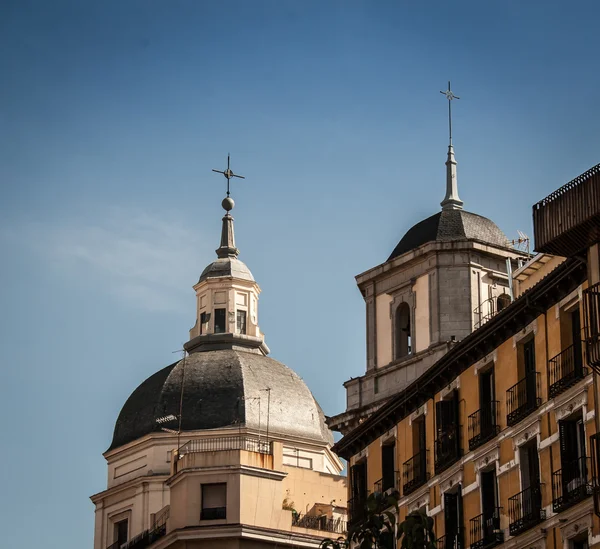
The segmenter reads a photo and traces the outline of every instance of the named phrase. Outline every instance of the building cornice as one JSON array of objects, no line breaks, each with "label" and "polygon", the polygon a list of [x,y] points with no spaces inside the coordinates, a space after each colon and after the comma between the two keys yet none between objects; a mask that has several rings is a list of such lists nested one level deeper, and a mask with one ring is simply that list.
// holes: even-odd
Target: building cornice
[{"label": "building cornice", "polygon": [[190,527],[172,531],[153,544],[153,549],[163,549],[171,546],[176,541],[187,541],[200,540],[242,538],[274,543],[279,546],[302,547],[319,547],[325,536],[312,535],[303,533],[299,531],[277,530],[239,524],[232,524]]},{"label": "building cornice", "polygon": [[430,368],[404,390],[392,398],[364,422],[334,445],[333,451],[342,457],[348,459],[406,417],[415,409],[423,404],[464,371],[490,353],[502,343],[517,333],[586,280],[586,264],[578,259],[568,259],[480,328],[470,334],[458,343]]}]

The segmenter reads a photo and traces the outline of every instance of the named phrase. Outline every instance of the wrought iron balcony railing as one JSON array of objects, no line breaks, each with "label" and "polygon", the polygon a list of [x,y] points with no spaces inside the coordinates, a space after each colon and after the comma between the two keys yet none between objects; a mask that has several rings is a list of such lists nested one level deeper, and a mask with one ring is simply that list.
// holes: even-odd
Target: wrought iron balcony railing
[{"label": "wrought iron balcony railing", "polygon": [[192,439],[181,446],[177,451],[180,456],[191,453],[238,450],[242,450],[264,454],[271,454],[272,450],[271,443],[265,439],[248,435],[235,435],[231,436],[226,436],[206,438]]},{"label": "wrought iron balcony railing", "polygon": [[367,498],[369,493],[367,492],[363,495],[355,496],[348,501],[348,524],[352,525],[360,522],[366,518],[366,506]]},{"label": "wrought iron balcony railing", "polygon": [[142,549],[151,545],[160,538],[166,534],[166,524],[169,514],[170,506],[167,505],[159,512],[155,516],[153,520],[152,528],[145,531],[126,542],[115,542],[106,549]]},{"label": "wrought iron balcony railing", "polygon": [[380,479],[374,483],[374,487],[376,492],[383,493],[392,490],[399,490],[399,471],[393,471],[385,475]]},{"label": "wrought iron balcony railing", "polygon": [[597,283],[584,290],[582,298],[584,309],[584,313],[586,353],[587,363],[600,375],[600,283]]},{"label": "wrought iron balcony railing", "polygon": [[491,548],[504,542],[504,533],[500,526],[500,513],[501,507],[496,507],[493,512],[488,517],[484,512],[470,520],[470,549],[486,549]]},{"label": "wrought iron balcony railing", "polygon": [[588,373],[588,369],[583,366],[583,354],[582,343],[578,341],[554,357],[549,360],[549,398],[553,398],[585,377]]},{"label": "wrought iron balcony railing", "polygon": [[560,470],[553,472],[552,479],[553,511],[559,512],[567,508],[592,495],[592,486],[588,479],[590,467],[590,458],[582,457],[578,459],[562,465]]},{"label": "wrought iron balcony railing", "polygon": [[596,515],[600,517],[600,433],[595,434],[590,436],[591,459],[592,475],[591,479],[592,481],[592,489],[594,500],[594,510]]},{"label": "wrought iron balcony railing", "polygon": [[499,417],[499,407],[500,403],[497,401],[491,401],[486,407],[479,410],[472,414],[468,418],[469,444],[469,451],[473,450],[488,441],[492,439],[500,432]]},{"label": "wrought iron balcony railing", "polygon": [[456,533],[450,533],[452,534],[447,534],[437,539],[436,544],[437,549],[463,549],[463,545],[460,534]]},{"label": "wrought iron balcony railing", "polygon": [[533,216],[536,251],[566,257],[572,257],[595,242],[597,237],[597,228],[600,215],[600,163],[554,192],[544,199],[533,206]]},{"label": "wrought iron balcony railing", "polygon": [[310,529],[339,534],[341,535],[347,533],[347,523],[340,519],[329,518],[326,516],[310,516],[299,514],[293,514],[292,519],[292,526],[295,526]]},{"label": "wrought iron balcony railing", "polygon": [[413,492],[418,488],[426,483],[429,478],[428,470],[429,452],[428,450],[422,450],[404,463],[403,466],[403,494],[407,495]]},{"label": "wrought iron balcony railing", "polygon": [[529,372],[516,384],[508,390],[506,399],[507,405],[507,422],[508,426],[513,426],[526,417],[541,405],[541,377],[539,372]]},{"label": "wrought iron balcony railing", "polygon": [[435,455],[434,460],[434,465],[435,473],[438,474],[457,461],[461,456],[460,439],[459,434],[461,426],[455,425],[443,433],[441,433],[435,441],[434,446]]},{"label": "wrought iron balcony railing", "polygon": [[538,483],[509,498],[509,532],[511,536],[515,536],[529,529],[539,523],[546,519],[545,512],[542,506],[541,485]]}]

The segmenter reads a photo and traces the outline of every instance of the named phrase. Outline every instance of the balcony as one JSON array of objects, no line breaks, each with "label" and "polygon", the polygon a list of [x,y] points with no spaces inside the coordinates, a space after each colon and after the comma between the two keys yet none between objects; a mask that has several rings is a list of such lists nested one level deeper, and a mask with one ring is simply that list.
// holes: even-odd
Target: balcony
[{"label": "balcony", "polygon": [[367,514],[366,505],[368,494],[368,492],[364,495],[352,497],[348,502],[348,525],[354,525],[364,520]]},{"label": "balcony", "polygon": [[507,422],[508,426],[512,426],[518,423],[541,405],[541,375],[537,372],[530,372],[514,386],[507,390]]},{"label": "balcony", "polygon": [[170,507],[166,505],[160,512],[156,514],[153,521],[152,528],[149,529],[134,537],[126,543],[122,543],[116,542],[109,546],[108,549],[142,549],[151,545],[160,538],[166,534],[166,522],[169,517],[169,511]]},{"label": "balcony", "polygon": [[469,450],[471,451],[497,436],[500,432],[499,419],[499,401],[492,401],[489,407],[481,409],[472,414],[468,418],[469,444]]},{"label": "balcony", "polygon": [[545,512],[542,507],[541,489],[541,485],[538,483],[509,498],[508,502],[509,506],[509,532],[511,536],[515,536],[527,530],[546,519]]},{"label": "balcony", "polygon": [[452,534],[447,534],[437,539],[436,542],[437,549],[463,549],[463,544],[460,535],[456,533],[450,533]]},{"label": "balcony", "polygon": [[245,435],[226,436],[194,439],[185,443],[177,450],[172,466],[172,475],[185,469],[211,466],[214,462],[214,452],[223,452],[220,459],[223,465],[244,465],[268,469],[273,469],[273,450],[272,443],[267,441],[263,438]]},{"label": "balcony", "polygon": [[486,549],[494,547],[504,542],[504,533],[500,526],[500,513],[501,507],[497,507],[491,516],[487,517],[483,513],[470,520],[470,549]]},{"label": "balcony", "polygon": [[579,341],[549,360],[549,398],[555,397],[585,377],[588,373],[588,369],[583,366],[582,345]]},{"label": "balcony", "polygon": [[596,283],[583,291],[584,318],[585,326],[587,363],[598,373],[600,373],[600,283]]},{"label": "balcony", "polygon": [[575,504],[592,495],[592,486],[588,479],[588,473],[590,469],[590,462],[589,458],[583,457],[563,465],[562,469],[555,471],[552,475],[553,512],[557,513]]},{"label": "balcony", "polygon": [[429,478],[428,470],[429,454],[429,450],[422,450],[403,464],[403,494],[407,495],[413,492],[418,488],[426,483]]},{"label": "balcony", "polygon": [[596,515],[600,517],[600,433],[595,434],[590,436],[591,459],[592,473],[592,491],[594,499],[594,510]]},{"label": "balcony", "polygon": [[346,522],[339,519],[329,518],[325,515],[321,516],[311,516],[299,514],[294,514],[292,517],[292,526],[304,528],[343,535],[347,532],[347,526]]},{"label": "balcony", "polygon": [[459,436],[460,426],[456,425],[447,431],[441,434],[435,441],[434,447],[435,455],[434,467],[436,475],[440,473],[458,460],[461,456],[460,441]]},{"label": "balcony", "polygon": [[375,492],[384,493],[395,490],[399,490],[399,471],[391,471],[386,476],[386,474],[380,479],[374,483]]},{"label": "balcony", "polygon": [[568,257],[572,257],[587,248],[597,240],[597,229],[600,218],[600,163],[557,190],[544,199],[533,206],[533,215],[535,243],[538,252]]}]

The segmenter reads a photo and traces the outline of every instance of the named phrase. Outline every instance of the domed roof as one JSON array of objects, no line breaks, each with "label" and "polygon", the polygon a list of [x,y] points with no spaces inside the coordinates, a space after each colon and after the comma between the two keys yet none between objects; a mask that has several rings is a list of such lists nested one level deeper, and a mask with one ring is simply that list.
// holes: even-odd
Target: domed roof
[{"label": "domed roof", "polygon": [[147,379],[133,392],[124,405],[116,422],[113,439],[109,451],[153,432],[160,432],[160,426],[155,419],[172,414],[178,416],[181,393],[182,373],[184,377],[183,389],[182,431],[188,431],[240,426],[265,431],[267,426],[267,410],[269,410],[269,432],[274,435],[292,435],[333,444],[333,437],[325,422],[324,414],[303,380],[284,364],[258,353],[228,349],[192,353],[183,360],[164,368]]},{"label": "domed roof", "polygon": [[254,281],[253,276],[248,267],[240,260],[234,257],[225,257],[223,258],[219,258],[206,267],[201,274],[199,281],[200,282],[209,278],[226,277],[233,277],[249,281]]},{"label": "domed roof", "polygon": [[431,241],[447,241],[474,240],[500,247],[506,248],[510,247],[508,239],[498,226],[491,220],[482,216],[459,209],[447,209],[440,212],[418,223],[406,232],[388,259],[388,261]]}]

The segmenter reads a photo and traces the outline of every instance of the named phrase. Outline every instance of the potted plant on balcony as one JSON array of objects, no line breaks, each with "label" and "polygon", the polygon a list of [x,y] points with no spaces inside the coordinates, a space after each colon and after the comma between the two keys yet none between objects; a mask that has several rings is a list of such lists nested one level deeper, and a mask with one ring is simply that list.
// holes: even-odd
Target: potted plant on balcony
[{"label": "potted plant on balcony", "polygon": [[394,549],[398,540],[402,549],[436,549],[436,539],[433,530],[433,520],[425,514],[418,511],[411,512],[401,523],[396,520],[399,515],[398,498],[398,492],[387,495],[376,492],[368,496],[366,503],[366,518],[349,530],[348,534],[335,540],[329,539],[324,540],[320,545],[320,549],[346,549],[350,547],[351,543],[361,549]]}]

